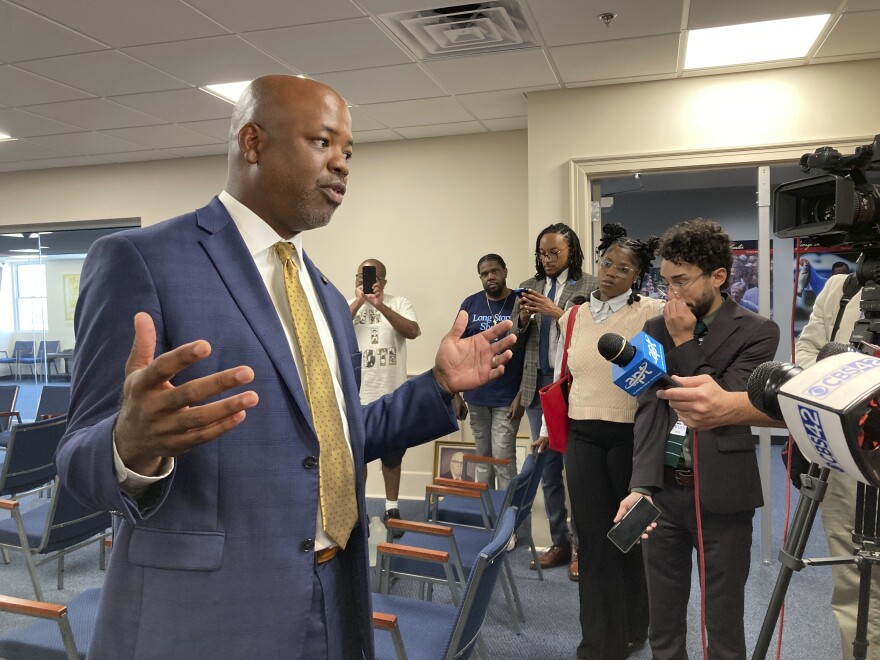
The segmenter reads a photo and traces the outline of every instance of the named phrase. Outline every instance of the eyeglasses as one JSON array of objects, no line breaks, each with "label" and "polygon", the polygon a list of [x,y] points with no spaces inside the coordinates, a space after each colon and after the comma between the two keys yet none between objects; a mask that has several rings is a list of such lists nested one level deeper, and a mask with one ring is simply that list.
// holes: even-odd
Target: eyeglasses
[{"label": "eyeglasses", "polygon": [[694,282],[708,275],[709,274],[704,273],[699,276],[690,280],[682,282],[681,281],[668,284],[664,283],[657,284],[657,288],[662,294],[667,295],[671,291],[675,291],[676,294],[681,294],[682,290]]},{"label": "eyeglasses", "polygon": [[547,253],[540,251],[540,250],[536,252],[536,257],[542,261],[553,262],[557,261],[560,255],[569,248],[566,247],[561,250],[552,250]]},{"label": "eyeglasses", "polygon": [[619,274],[623,276],[627,276],[634,272],[635,269],[629,266],[622,264],[615,265],[614,263],[607,259],[601,259],[598,263],[600,267],[606,270],[614,269]]}]

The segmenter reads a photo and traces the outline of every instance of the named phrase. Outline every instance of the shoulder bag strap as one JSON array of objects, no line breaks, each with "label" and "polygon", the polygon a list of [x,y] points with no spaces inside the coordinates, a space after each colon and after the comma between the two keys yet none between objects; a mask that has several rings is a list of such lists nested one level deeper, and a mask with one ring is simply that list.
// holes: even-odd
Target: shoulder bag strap
[{"label": "shoulder bag strap", "polygon": [[570,309],[569,318],[567,322],[565,340],[563,348],[563,354],[561,366],[561,372],[560,377],[567,375],[568,372],[567,367],[567,354],[571,339],[572,330],[574,325],[575,318],[580,305],[575,305]]},{"label": "shoulder bag strap", "polygon": [[834,341],[837,333],[846,307],[849,303],[854,295],[859,291],[861,287],[855,273],[850,273],[843,286],[843,291],[838,311],[829,341]]}]

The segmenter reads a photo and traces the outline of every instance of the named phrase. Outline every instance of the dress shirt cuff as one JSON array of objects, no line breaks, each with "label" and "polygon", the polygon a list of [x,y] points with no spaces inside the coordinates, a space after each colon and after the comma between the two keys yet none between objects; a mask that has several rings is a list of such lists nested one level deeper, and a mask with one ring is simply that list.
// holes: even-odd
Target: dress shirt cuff
[{"label": "dress shirt cuff", "polygon": [[165,458],[160,468],[160,474],[154,477],[144,476],[130,470],[125,466],[117,450],[114,428],[113,439],[113,457],[116,476],[120,489],[136,501],[140,498],[151,485],[167,477],[172,473],[175,463],[173,458]]}]

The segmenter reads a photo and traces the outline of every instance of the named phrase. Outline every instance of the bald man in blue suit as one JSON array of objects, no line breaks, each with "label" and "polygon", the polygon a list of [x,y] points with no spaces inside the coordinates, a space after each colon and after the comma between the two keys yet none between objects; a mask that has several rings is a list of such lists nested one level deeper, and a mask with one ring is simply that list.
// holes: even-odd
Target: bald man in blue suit
[{"label": "bald man in blue suit", "polygon": [[[345,299],[303,252],[303,231],[326,225],[344,196],[352,148],[351,121],[344,99],[323,84],[291,76],[269,76],[253,81],[233,113],[227,182],[224,191],[201,209],[148,228],[115,234],[96,243],[85,261],[76,318],[77,346],[69,427],[56,456],[60,477],[80,501],[114,513],[114,546],[90,652],[90,658],[373,658],[363,464],[389,451],[421,443],[455,430],[451,394],[478,386],[502,374],[514,336],[491,343],[509,330],[509,322],[461,341],[467,318],[462,314],[441,344],[434,368],[369,406],[359,404],[360,356]],[[284,287],[284,267],[273,245],[288,240],[296,247],[294,258],[326,357],[352,461],[357,517],[348,539],[335,538],[324,529],[319,498],[321,450],[303,385],[304,362]]]}]

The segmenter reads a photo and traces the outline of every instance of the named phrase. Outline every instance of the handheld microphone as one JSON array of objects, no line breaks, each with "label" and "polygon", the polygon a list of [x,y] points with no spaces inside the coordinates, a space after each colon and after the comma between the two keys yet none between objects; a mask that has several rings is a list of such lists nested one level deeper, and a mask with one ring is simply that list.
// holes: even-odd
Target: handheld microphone
[{"label": "handheld microphone", "polygon": [[665,353],[662,344],[644,332],[640,332],[629,341],[615,333],[605,333],[598,341],[598,350],[601,356],[612,363],[612,380],[615,385],[631,396],[636,396],[649,387],[659,382],[661,387],[679,387],[666,373]]},{"label": "handheld microphone", "polygon": [[848,345],[836,344],[825,350],[825,359],[806,369],[789,364],[774,362],[765,363],[756,368],[749,379],[748,396],[753,406],[773,418],[784,421],[801,451],[808,460],[872,486],[880,486],[880,452],[874,450],[880,440],[876,413],[880,391],[880,359],[852,350]]}]

